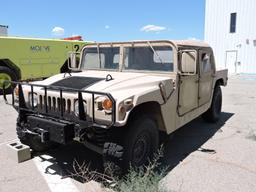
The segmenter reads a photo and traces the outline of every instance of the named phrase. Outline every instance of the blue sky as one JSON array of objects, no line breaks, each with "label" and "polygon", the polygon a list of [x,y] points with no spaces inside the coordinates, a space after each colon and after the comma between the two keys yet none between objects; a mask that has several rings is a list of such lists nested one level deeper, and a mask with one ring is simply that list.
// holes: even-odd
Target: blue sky
[{"label": "blue sky", "polygon": [[60,38],[75,35],[82,35],[84,40],[105,41],[139,40],[146,39],[186,39],[190,38],[203,39],[204,29],[204,14],[205,4],[204,0],[183,0],[179,1],[169,0],[131,0],[127,1],[117,0],[105,0],[98,1],[94,0],[77,0],[73,1],[50,0],[10,0],[1,2],[0,24],[5,25],[9,25],[9,36],[21,36],[51,38]]}]

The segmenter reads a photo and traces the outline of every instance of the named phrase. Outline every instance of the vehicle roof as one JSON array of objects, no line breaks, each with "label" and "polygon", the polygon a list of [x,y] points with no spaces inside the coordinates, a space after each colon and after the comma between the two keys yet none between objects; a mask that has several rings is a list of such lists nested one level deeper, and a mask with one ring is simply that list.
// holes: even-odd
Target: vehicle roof
[{"label": "vehicle roof", "polygon": [[206,42],[198,40],[174,40],[170,41],[172,42],[177,46],[191,46],[206,47],[210,47],[209,44],[206,43]]},{"label": "vehicle roof", "polygon": [[209,44],[205,43],[204,41],[196,40],[132,40],[134,41],[117,42],[97,42],[91,43],[88,45],[85,46],[96,45],[108,45],[121,44],[140,43],[145,43],[149,42],[154,43],[170,43],[177,48],[182,46],[183,47],[189,46],[196,47],[210,47]]}]

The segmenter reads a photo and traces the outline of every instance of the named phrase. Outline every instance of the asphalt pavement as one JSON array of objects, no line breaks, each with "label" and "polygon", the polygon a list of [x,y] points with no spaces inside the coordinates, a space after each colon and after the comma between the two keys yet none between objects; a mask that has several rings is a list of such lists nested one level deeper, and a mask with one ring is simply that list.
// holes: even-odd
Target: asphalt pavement
[{"label": "asphalt pavement", "polygon": [[[217,124],[211,124],[204,122],[200,117],[178,130],[175,134],[165,145],[164,157],[161,162],[163,167],[168,167],[168,173],[161,182],[166,191],[189,192],[200,192],[231,191],[252,192],[256,192],[256,92],[256,75],[239,75],[230,77],[227,87],[222,89],[223,95],[223,111],[221,119]],[[41,192],[70,191],[74,192],[87,191],[84,182],[78,177],[74,177],[74,162],[81,164],[84,162],[89,163],[92,170],[101,170],[102,159],[99,155],[87,149],[82,145],[77,143],[73,143],[65,147],[61,147],[50,151],[46,154],[37,154],[33,153],[33,158],[25,162],[19,164],[8,156],[6,144],[17,140],[15,128],[17,113],[12,107],[5,104],[1,95],[0,97],[0,192],[30,192],[34,191]]]}]

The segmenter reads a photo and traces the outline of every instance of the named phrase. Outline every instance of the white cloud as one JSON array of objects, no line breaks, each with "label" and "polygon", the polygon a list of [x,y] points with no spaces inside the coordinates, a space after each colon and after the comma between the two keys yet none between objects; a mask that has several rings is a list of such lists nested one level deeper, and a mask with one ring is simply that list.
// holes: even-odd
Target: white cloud
[{"label": "white cloud", "polygon": [[109,29],[111,27],[109,25],[105,25],[105,29]]},{"label": "white cloud", "polygon": [[193,37],[189,37],[188,40],[199,40],[197,38]]},{"label": "white cloud", "polygon": [[65,34],[65,30],[61,27],[57,27],[57,26],[52,29],[52,34],[55,36],[63,36]]},{"label": "white cloud", "polygon": [[167,28],[163,26],[151,25],[145,25],[147,26],[143,26],[140,30],[140,31],[147,32],[160,32],[166,30]]}]

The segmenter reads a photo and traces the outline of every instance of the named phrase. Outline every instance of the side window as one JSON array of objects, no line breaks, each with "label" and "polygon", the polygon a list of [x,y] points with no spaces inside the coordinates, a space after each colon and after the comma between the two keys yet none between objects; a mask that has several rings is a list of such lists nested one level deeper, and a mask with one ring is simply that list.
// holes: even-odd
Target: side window
[{"label": "side window", "polygon": [[203,73],[207,73],[212,71],[213,69],[212,70],[211,58],[211,54],[207,53],[202,53],[201,56],[201,70]]},{"label": "side window", "polygon": [[235,33],[236,31],[236,25],[237,17],[237,13],[231,13],[230,16],[230,33]]},{"label": "side window", "polygon": [[193,50],[186,50],[182,52],[181,57],[181,64],[180,69],[182,73],[189,74],[196,74],[197,69],[196,71],[197,66],[196,68],[197,58],[197,52]]}]

